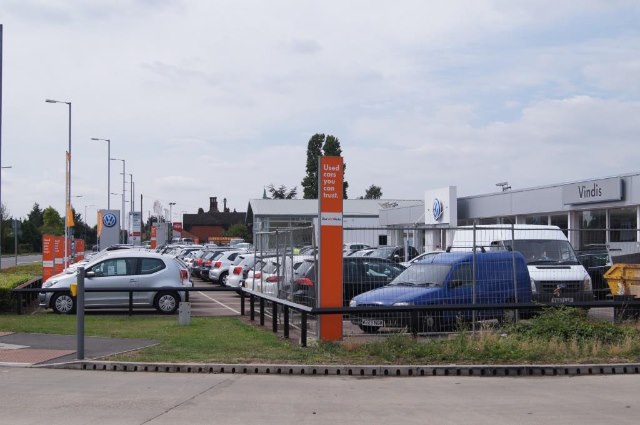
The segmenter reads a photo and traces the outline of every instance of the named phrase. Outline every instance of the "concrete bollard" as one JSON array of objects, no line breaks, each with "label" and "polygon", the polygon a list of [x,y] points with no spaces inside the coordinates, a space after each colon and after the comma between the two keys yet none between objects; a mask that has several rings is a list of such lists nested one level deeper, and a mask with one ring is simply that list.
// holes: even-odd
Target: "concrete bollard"
[{"label": "concrete bollard", "polygon": [[181,302],[179,303],[178,314],[178,319],[179,325],[184,326],[189,325],[191,321],[191,303],[189,302]]}]

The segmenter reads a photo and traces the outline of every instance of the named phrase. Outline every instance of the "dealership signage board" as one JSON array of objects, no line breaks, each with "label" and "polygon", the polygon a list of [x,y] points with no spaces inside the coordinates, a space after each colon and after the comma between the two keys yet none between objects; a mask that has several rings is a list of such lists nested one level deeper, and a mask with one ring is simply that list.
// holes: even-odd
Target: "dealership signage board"
[{"label": "dealership signage board", "polygon": [[[320,307],[342,307],[343,287],[342,263],[343,259],[343,162],[342,157],[332,157],[324,156],[319,158],[318,174],[319,218],[320,225],[318,286]],[[319,315],[319,331],[320,339],[326,341],[342,340],[342,315]]]},{"label": "dealership signage board", "polygon": [[142,232],[141,234],[142,222],[142,213],[139,211],[129,212],[129,221],[130,225],[129,234],[129,242],[134,245],[141,245],[141,238]]},{"label": "dealership signage board", "polygon": [[582,182],[565,185],[562,189],[562,197],[564,205],[595,203],[613,201],[619,201],[623,199],[622,180],[620,177],[611,178]]},{"label": "dealership signage board", "polygon": [[98,210],[97,225],[98,242],[100,250],[116,244],[120,243],[120,230],[121,232],[120,214],[120,210]]},{"label": "dealership signage board", "polygon": [[425,207],[424,220],[425,224],[430,225],[446,224],[454,228],[457,224],[457,186],[448,186],[448,187],[427,191],[425,193]]},{"label": "dealership signage board", "polygon": [[182,222],[173,222],[172,225],[172,238],[178,238],[182,237],[182,235],[183,227]]},{"label": "dealership signage board", "polygon": [[53,239],[54,263],[53,270],[54,274],[58,274],[64,271],[64,259],[65,261],[64,252],[64,248],[65,238],[62,236],[55,236]]}]

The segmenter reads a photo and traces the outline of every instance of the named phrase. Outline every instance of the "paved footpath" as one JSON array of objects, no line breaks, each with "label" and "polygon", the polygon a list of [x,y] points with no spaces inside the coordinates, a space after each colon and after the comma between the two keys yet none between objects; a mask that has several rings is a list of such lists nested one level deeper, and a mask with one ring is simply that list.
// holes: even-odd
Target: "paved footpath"
[{"label": "paved footpath", "polygon": [[392,377],[360,378],[352,377],[190,374],[86,371],[31,368],[0,367],[0,399],[2,403],[0,423],[16,425],[27,424],[73,425],[78,424],[148,424],[152,425],[199,424],[295,424],[406,425],[417,424],[532,425],[549,424],[612,425],[637,424],[640,416],[640,380],[637,375],[611,376],[490,378],[486,377]]}]

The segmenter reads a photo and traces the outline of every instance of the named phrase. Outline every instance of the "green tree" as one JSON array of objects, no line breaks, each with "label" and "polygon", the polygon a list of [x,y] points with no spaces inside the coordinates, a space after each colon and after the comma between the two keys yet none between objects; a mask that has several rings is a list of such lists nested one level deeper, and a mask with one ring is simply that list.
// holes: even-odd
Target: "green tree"
[{"label": "green tree", "polygon": [[295,199],[297,195],[297,187],[292,188],[291,190],[287,191],[287,187],[284,185],[280,185],[277,189],[273,184],[267,185],[267,189],[271,195],[271,199]]},{"label": "green tree", "polygon": [[322,148],[325,138],[325,134],[316,134],[311,137],[308,143],[307,151],[306,174],[301,184],[303,188],[303,199],[318,199],[318,159],[322,154]]},{"label": "green tree", "polygon": [[382,191],[381,187],[372,184],[366,191],[364,197],[361,199],[380,199],[382,196]]},{"label": "green tree", "polygon": [[32,221],[27,219],[22,222],[22,230],[21,243],[29,246],[31,251],[36,252],[41,252],[42,248],[42,235],[39,230]]},{"label": "green tree", "polygon": [[38,228],[42,226],[44,222],[43,219],[43,212],[38,203],[34,203],[34,207],[33,205],[31,212],[28,215],[28,221],[32,223],[36,228]]},{"label": "green tree", "polygon": [[50,206],[43,211],[43,224],[40,229],[42,234],[50,234],[58,236],[64,236],[64,220],[56,210]]},{"label": "green tree", "polygon": [[[301,183],[304,192],[303,199],[318,199],[318,158],[321,156],[342,156],[342,152],[339,140],[334,135],[315,134],[309,141],[307,151],[306,175]],[[343,175],[343,195],[344,199],[348,198],[347,194],[348,184]],[[346,169],[346,163],[343,164],[343,174]]]},{"label": "green tree", "polygon": [[229,229],[224,232],[224,236],[231,237],[237,237],[241,238],[246,241],[248,241],[252,238],[247,228],[244,224],[234,224],[229,227]]}]

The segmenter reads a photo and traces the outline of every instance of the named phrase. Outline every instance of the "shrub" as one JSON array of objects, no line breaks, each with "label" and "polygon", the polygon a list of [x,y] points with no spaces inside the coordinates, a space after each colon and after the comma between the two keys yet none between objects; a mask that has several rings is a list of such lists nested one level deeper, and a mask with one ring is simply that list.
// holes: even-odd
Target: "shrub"
[{"label": "shrub", "polygon": [[550,340],[555,339],[566,342],[573,341],[580,343],[587,341],[597,341],[603,344],[609,344],[620,343],[628,337],[638,336],[637,330],[603,321],[589,320],[584,310],[568,307],[555,307],[543,310],[540,315],[528,321],[522,321],[512,326],[509,331],[523,337],[530,338],[546,339]]}]

